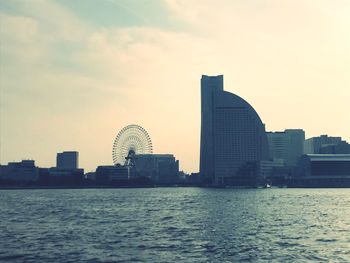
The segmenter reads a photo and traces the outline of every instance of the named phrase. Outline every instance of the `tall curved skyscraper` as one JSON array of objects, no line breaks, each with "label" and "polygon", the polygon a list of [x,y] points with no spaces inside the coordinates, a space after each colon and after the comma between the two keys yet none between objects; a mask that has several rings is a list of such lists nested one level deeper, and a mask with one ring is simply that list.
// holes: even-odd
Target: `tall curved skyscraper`
[{"label": "tall curved skyscraper", "polygon": [[260,160],[267,160],[269,156],[267,138],[265,131],[265,127],[255,110],[244,100],[237,95],[223,91],[223,75],[215,76],[209,76],[203,75],[201,81],[201,134],[200,157],[200,172],[202,180],[208,184],[219,185],[256,185],[258,168]]}]

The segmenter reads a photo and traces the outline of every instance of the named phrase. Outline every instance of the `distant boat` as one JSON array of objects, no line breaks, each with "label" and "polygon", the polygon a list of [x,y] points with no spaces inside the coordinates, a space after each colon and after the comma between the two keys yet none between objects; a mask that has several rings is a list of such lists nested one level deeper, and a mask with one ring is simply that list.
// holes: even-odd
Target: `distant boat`
[{"label": "distant boat", "polygon": [[271,188],[271,185],[269,184],[265,184],[265,188]]}]

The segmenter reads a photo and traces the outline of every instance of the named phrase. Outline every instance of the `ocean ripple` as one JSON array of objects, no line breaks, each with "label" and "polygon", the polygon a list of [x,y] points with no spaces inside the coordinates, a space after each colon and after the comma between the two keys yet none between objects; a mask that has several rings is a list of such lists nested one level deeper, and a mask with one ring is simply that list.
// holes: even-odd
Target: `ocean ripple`
[{"label": "ocean ripple", "polygon": [[348,212],[350,207],[350,189],[216,189],[194,188],[146,188],[144,189],[80,189],[58,190],[0,190],[0,261],[5,262],[247,262],[350,262],[349,236],[350,232],[350,216]]}]

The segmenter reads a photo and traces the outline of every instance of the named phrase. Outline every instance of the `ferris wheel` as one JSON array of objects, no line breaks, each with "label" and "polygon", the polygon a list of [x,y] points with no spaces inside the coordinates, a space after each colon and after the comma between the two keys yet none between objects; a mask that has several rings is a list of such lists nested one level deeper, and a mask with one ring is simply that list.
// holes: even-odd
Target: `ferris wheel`
[{"label": "ferris wheel", "polygon": [[134,166],[134,156],[137,154],[150,154],[153,152],[152,147],[152,143],[150,137],[145,129],[138,125],[132,124],[127,126],[120,130],[114,141],[112,153],[113,161],[115,165],[120,164],[127,166]]}]

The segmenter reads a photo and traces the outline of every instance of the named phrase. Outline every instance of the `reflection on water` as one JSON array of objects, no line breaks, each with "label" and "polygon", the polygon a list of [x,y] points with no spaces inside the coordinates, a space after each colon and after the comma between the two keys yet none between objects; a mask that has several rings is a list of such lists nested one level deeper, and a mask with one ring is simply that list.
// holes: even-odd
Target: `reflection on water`
[{"label": "reflection on water", "polygon": [[5,190],[0,190],[0,260],[15,262],[173,262],[230,262],[234,261],[287,262],[311,261],[318,262],[350,261],[350,189],[216,189],[194,188],[147,188],[141,189]]}]

